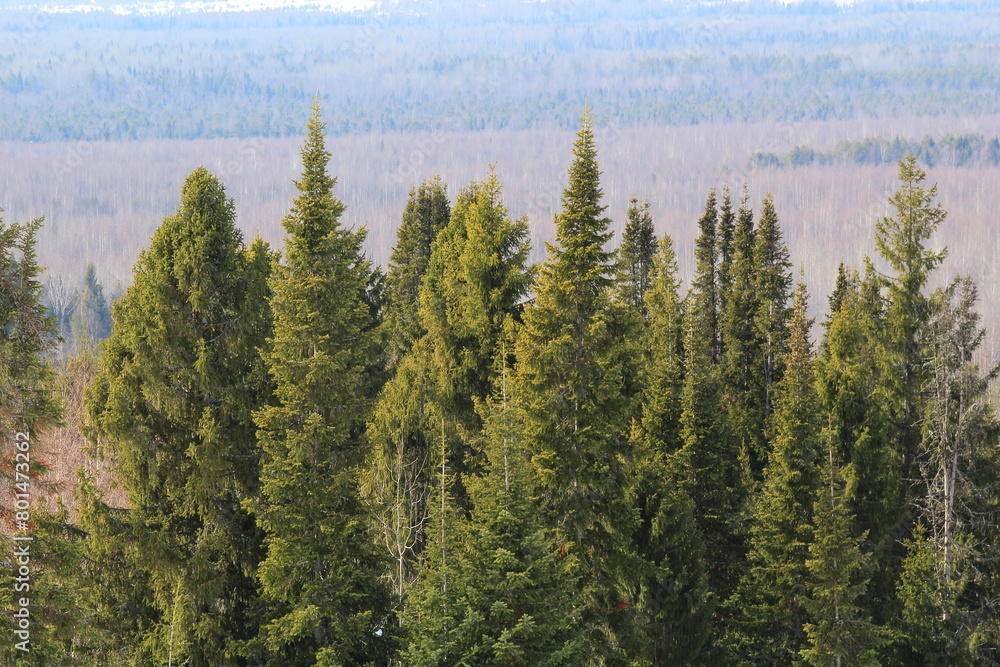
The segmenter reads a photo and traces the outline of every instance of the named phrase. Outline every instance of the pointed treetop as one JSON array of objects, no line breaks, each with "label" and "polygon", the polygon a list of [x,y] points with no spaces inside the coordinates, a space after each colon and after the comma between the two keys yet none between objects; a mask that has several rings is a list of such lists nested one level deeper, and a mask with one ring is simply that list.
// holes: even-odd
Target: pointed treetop
[{"label": "pointed treetop", "polygon": [[312,107],[312,114],[307,125],[307,138],[301,150],[303,165],[303,171],[302,178],[296,184],[300,191],[315,194],[326,194],[332,192],[332,188],[335,183],[335,179],[327,175],[327,167],[331,154],[325,149],[325,132],[326,124],[322,119],[322,114],[318,95],[314,100]]},{"label": "pointed treetop", "polygon": [[287,234],[298,237],[311,249],[318,241],[339,228],[339,217],[347,207],[332,194],[337,179],[329,176],[327,170],[331,155],[325,148],[325,123],[321,119],[321,110],[318,96],[313,104],[311,117],[307,126],[307,136],[301,152],[303,166],[301,178],[293,182],[300,193],[295,200],[291,211],[282,222]]},{"label": "pointed treetop", "polygon": [[927,189],[921,185],[927,175],[916,164],[916,159],[911,155],[899,163],[899,177],[903,185],[888,199],[897,212],[895,217],[884,217],[876,223],[876,247],[879,253],[899,275],[898,280],[901,290],[917,293],[926,282],[927,275],[939,265],[947,255],[947,249],[929,250],[924,246],[947,215],[939,203],[932,203],[937,195],[937,185]]},{"label": "pointed treetop", "polygon": [[600,184],[600,172],[597,160],[597,151],[593,129],[593,119],[588,107],[581,118],[580,126],[574,146],[574,158],[569,171],[569,183],[561,198],[563,210],[557,217],[557,237],[562,244],[566,245],[570,237],[582,233],[587,241],[598,241],[602,246],[612,235],[606,231],[611,219],[601,217],[607,207],[601,205],[602,191]]}]

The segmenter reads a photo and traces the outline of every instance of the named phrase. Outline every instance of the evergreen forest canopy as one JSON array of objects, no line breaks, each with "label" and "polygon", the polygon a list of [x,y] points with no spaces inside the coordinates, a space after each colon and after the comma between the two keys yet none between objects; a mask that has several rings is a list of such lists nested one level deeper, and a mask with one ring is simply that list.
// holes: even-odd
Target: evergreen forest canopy
[{"label": "evergreen forest canopy", "polygon": [[30,2],[0,9],[0,83],[0,140],[41,142],[299,136],[312,93],[322,90],[333,134],[573,128],[580,100],[589,99],[602,123],[615,128],[710,123],[857,120],[878,118],[990,116],[1000,112],[995,92],[1000,77],[995,36],[1000,29],[1000,7],[984,0],[953,2],[744,2],[546,1],[459,2],[424,0],[416,2],[387,2],[354,13],[282,10],[156,14],[142,2],[91,4],[86,12],[61,10],[51,3]]},{"label": "evergreen forest canopy", "polygon": [[[530,265],[527,221],[508,212],[501,182],[491,170],[450,197],[441,178],[412,189],[389,264],[383,271],[363,254],[364,231],[343,226],[317,100],[313,108],[282,250],[242,238],[223,182],[203,168],[187,177],[176,213],[166,216],[135,266],[133,283],[112,306],[113,328],[99,349],[84,342],[63,373],[95,368],[81,417],[94,457],[111,460],[128,500],[114,505],[86,469],[81,469],[71,510],[33,508],[30,529],[5,534],[32,535],[31,653],[4,644],[5,659],[38,665],[787,665],[988,665],[1000,660],[998,430],[987,392],[997,370],[980,368],[976,285],[962,276],[933,292],[926,285],[946,254],[928,243],[946,215],[913,156],[902,159],[891,214],[874,223],[876,259],[841,268],[822,323],[808,319],[808,287],[795,272],[771,195],[756,203],[725,185],[710,192],[697,222],[695,269],[683,294],[671,236],[656,237],[648,204],[634,197],[620,243],[609,232],[593,118],[583,114],[545,262]],[[57,321],[41,302],[35,222],[0,225],[0,412],[8,448],[15,429],[38,440],[62,418],[48,355]],[[46,462],[35,459],[31,484],[44,483]],[[86,306],[82,313],[102,312],[92,284]],[[13,452],[7,452],[4,480],[13,485]],[[3,615],[4,632],[12,638],[16,619]],[[0,586],[9,610],[16,593]]]}]

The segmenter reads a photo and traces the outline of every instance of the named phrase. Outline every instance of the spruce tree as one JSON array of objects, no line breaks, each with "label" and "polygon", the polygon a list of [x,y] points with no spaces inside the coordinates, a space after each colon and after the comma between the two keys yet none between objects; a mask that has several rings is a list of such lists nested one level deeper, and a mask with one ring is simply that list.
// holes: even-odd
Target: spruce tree
[{"label": "spruce tree", "polygon": [[397,240],[390,257],[387,275],[383,329],[386,337],[386,361],[390,370],[394,369],[413,344],[423,333],[423,326],[419,316],[419,296],[422,283],[430,258],[432,245],[439,232],[447,225],[451,214],[445,185],[439,176],[421,183],[419,187],[411,189],[397,233]]},{"label": "spruce tree", "polygon": [[927,175],[916,166],[916,159],[911,156],[899,163],[899,178],[903,185],[890,197],[890,203],[896,210],[896,216],[883,218],[876,223],[875,248],[896,274],[885,282],[888,300],[888,311],[886,315],[890,343],[886,360],[897,380],[892,389],[897,403],[895,416],[906,440],[903,444],[911,449],[903,453],[912,458],[915,447],[912,441],[917,435],[918,410],[917,397],[922,379],[920,339],[930,314],[928,297],[922,293],[931,272],[945,259],[946,250],[932,250],[925,246],[946,216],[946,212],[934,200],[937,194],[937,186],[926,189],[922,184]]},{"label": "spruce tree", "polygon": [[755,321],[761,302],[756,283],[757,279],[755,256],[756,237],[748,193],[745,187],[735,219],[729,264],[726,271],[728,287],[720,320],[720,330],[725,346],[720,368],[723,395],[725,404],[726,437],[734,439],[734,445],[750,463],[758,479],[766,462],[765,424],[766,420],[763,358],[761,340]]},{"label": "spruce tree", "polygon": [[82,290],[70,321],[71,338],[74,346],[91,345],[108,337],[111,329],[111,312],[105,297],[103,287],[97,279],[95,266],[91,263],[87,267]]},{"label": "spruce tree", "polygon": [[694,523],[695,510],[678,453],[681,447],[681,393],[683,385],[682,323],[676,260],[670,236],[664,236],[654,259],[651,286],[645,295],[650,325],[645,329],[641,427],[634,435],[634,465],[630,491],[639,514],[639,523],[633,538],[634,549],[643,562],[633,574],[636,621],[643,638],[641,656],[653,665],[690,663],[701,655],[709,635],[713,610],[704,563],[704,542]]},{"label": "spruce tree", "polygon": [[[477,406],[486,425],[482,440],[486,460],[483,473],[466,478],[467,492],[472,511],[466,519],[456,511],[455,499],[449,492],[447,465],[441,467],[433,501],[426,557],[420,579],[411,592],[406,614],[410,640],[405,663],[416,666],[465,664],[488,665],[578,665],[583,654],[582,602],[577,584],[581,574],[577,557],[546,530],[542,509],[531,500],[528,464],[518,446],[517,415],[508,393],[509,341],[503,340],[494,361],[498,372],[493,393]],[[513,333],[513,320],[508,320],[507,333]],[[445,463],[447,449],[442,447],[440,454]]]},{"label": "spruce tree", "polygon": [[[0,223],[0,424],[3,428],[0,449],[3,461],[0,485],[6,492],[0,510],[5,526],[0,542],[4,564],[0,568],[8,582],[0,593],[0,600],[5,610],[0,625],[8,639],[0,652],[0,660],[7,664],[54,664],[66,654],[66,644],[72,641],[66,603],[72,601],[72,592],[61,589],[53,572],[64,559],[59,556],[73,548],[59,542],[55,531],[46,530],[47,514],[40,505],[41,476],[46,470],[39,458],[39,435],[59,422],[62,411],[53,391],[55,376],[46,356],[54,347],[56,322],[42,303],[41,267],[37,264],[36,243],[42,220],[36,219],[24,224]],[[23,558],[18,551],[25,546],[30,551],[30,582],[18,581]],[[24,606],[19,601],[25,597],[29,599],[28,638],[14,633],[25,630],[16,616]],[[28,653],[18,650],[17,644],[29,638]],[[15,540],[22,538],[37,538],[56,537],[45,542]],[[31,586],[29,590],[14,590],[26,583]]]},{"label": "spruce tree", "polygon": [[475,401],[484,399],[490,394],[495,374],[493,364],[502,337],[504,322],[510,317],[518,318],[534,273],[527,264],[529,249],[527,218],[512,220],[503,202],[501,185],[495,173],[491,173],[486,181],[473,181],[459,196],[451,221],[435,242],[422,291],[420,313],[432,354],[431,364],[436,378],[437,393],[435,399],[448,422],[459,428],[457,450],[451,461],[459,475],[465,472],[468,442],[483,427],[474,408]]},{"label": "spruce tree", "polygon": [[[912,156],[900,162],[900,186],[889,199],[896,215],[880,219],[876,224],[876,249],[889,265],[892,275],[878,274],[869,262],[862,290],[867,292],[866,302],[879,304],[869,311],[882,310],[874,337],[877,385],[873,389],[872,401],[885,411],[886,425],[882,443],[876,438],[868,448],[872,459],[868,465],[852,458],[857,474],[890,477],[896,470],[902,479],[910,484],[919,477],[917,458],[921,434],[921,420],[924,402],[921,392],[927,378],[927,367],[922,356],[922,341],[926,334],[931,311],[930,301],[924,290],[930,274],[944,259],[947,251],[928,248],[927,243],[947,214],[935,201],[937,187],[925,188],[923,182],[926,176]],[[882,479],[882,488],[875,496],[859,497],[859,503],[878,503],[876,512],[857,513],[859,517],[878,517],[883,526],[877,531],[873,525],[870,535],[878,544],[870,596],[881,601],[874,610],[876,622],[887,622],[899,614],[893,598],[902,555],[901,547],[913,523],[911,486],[893,488],[891,479]]]},{"label": "spruce tree", "polygon": [[[741,576],[746,546],[744,525],[749,476],[749,462],[730,422],[735,416],[730,414],[725,382],[725,367],[718,361],[720,330],[716,309],[714,254],[715,193],[709,195],[705,213],[699,222],[700,232],[696,245],[696,274],[686,302],[684,321],[684,381],[681,393],[681,449],[679,460],[690,483],[690,493],[694,502],[696,523],[705,540],[710,589],[716,600],[723,601],[732,593]],[[738,279],[740,230],[752,232],[752,217],[744,206],[739,215],[733,238],[731,276],[734,286]],[[733,288],[727,302],[727,310],[736,307],[737,292]],[[725,354],[738,354],[739,343]],[[716,629],[721,628],[721,615],[716,621]],[[721,633],[715,637],[717,652]],[[711,659],[723,660],[716,652]]]},{"label": "spruce tree", "polygon": [[689,296],[691,315],[710,344],[710,358],[713,364],[721,359],[721,336],[719,330],[718,257],[719,251],[717,235],[718,214],[716,191],[712,188],[706,200],[705,210],[698,222],[699,232],[695,242],[695,271]]},{"label": "spruce tree", "polygon": [[272,258],[262,241],[245,248],[235,221],[234,205],[217,179],[200,167],[185,180],[177,213],[165,218],[137,262],[132,285],[114,307],[115,329],[103,348],[100,373],[88,393],[88,415],[95,428],[92,434],[113,460],[129,498],[132,536],[143,548],[135,564],[148,578],[158,619],[142,639],[154,661],[184,661],[193,665],[236,665],[244,643],[256,634],[257,587],[253,576],[260,557],[260,533],[240,504],[257,493],[259,456],[251,413],[269,397],[269,387],[257,349],[263,344],[270,326],[266,284]]},{"label": "spruce tree", "polygon": [[[695,522],[704,540],[706,551],[705,567],[709,577],[709,588],[714,598],[720,601],[727,599],[740,579],[745,557],[745,532],[743,528],[747,490],[748,462],[740,453],[735,441],[727,432],[723,414],[722,387],[711,357],[711,343],[697,323],[696,310],[689,307],[684,317],[684,381],[681,394],[681,446],[677,462],[681,477],[686,479],[695,510]],[[724,660],[717,644],[710,660]],[[717,614],[715,629],[720,630],[722,617]],[[715,634],[716,645],[722,636]]]},{"label": "spruce tree", "polygon": [[[387,384],[380,397],[369,433],[374,446],[366,477],[370,497],[375,501],[380,528],[395,564],[393,581],[400,596],[411,579],[413,557],[419,551],[423,527],[427,520],[424,503],[429,485],[430,443],[437,442],[440,420],[444,420],[450,470],[463,475],[476,465],[471,459],[479,457],[476,444],[483,423],[474,406],[489,396],[496,372],[493,365],[507,319],[518,316],[533,273],[527,265],[528,236],[526,219],[511,220],[503,203],[501,185],[493,172],[486,181],[471,183],[459,196],[451,220],[435,241],[421,296],[420,319],[426,333],[402,360],[396,376]],[[454,491],[462,503],[466,500],[461,479]]]},{"label": "spruce tree", "polygon": [[0,423],[6,424],[14,432],[25,432],[34,437],[37,425],[51,424],[58,420],[60,411],[51,391],[55,376],[44,355],[55,346],[55,323],[42,303],[43,290],[40,280],[41,268],[38,264],[36,246],[42,218],[21,224],[0,223]]},{"label": "spruce tree", "polygon": [[824,461],[821,465],[822,480],[814,506],[812,542],[809,546],[808,575],[809,598],[806,602],[810,621],[803,627],[809,643],[799,651],[804,662],[819,667],[842,665],[879,666],[879,650],[884,642],[884,632],[872,624],[863,605],[864,595],[868,580],[867,574],[870,557],[861,551],[860,545],[866,537],[866,533],[857,534],[854,527],[843,474],[833,438],[827,432]]},{"label": "spruce tree", "polygon": [[838,313],[842,306],[850,291],[855,288],[853,277],[842,260],[838,266],[838,271],[834,289],[831,293],[828,299],[829,313],[828,317],[824,323],[824,327],[828,330],[833,317]]},{"label": "spruce tree", "polygon": [[847,464],[847,497],[860,532],[867,534],[865,550],[870,556],[871,579],[863,605],[872,612],[875,623],[885,623],[898,614],[893,605],[898,565],[897,546],[905,502],[904,485],[896,446],[891,436],[890,418],[880,389],[883,385],[879,360],[884,314],[877,281],[870,275],[863,277],[853,274],[845,283],[838,308],[829,321],[820,356],[820,394],[838,457]]},{"label": "spruce tree", "polygon": [[641,202],[633,195],[627,210],[627,219],[619,252],[617,272],[617,287],[619,300],[637,309],[642,315],[646,317],[645,295],[650,287],[654,257],[657,251],[657,243],[648,201]]},{"label": "spruce tree", "polygon": [[[755,289],[758,302],[758,309],[755,315],[755,324],[761,347],[761,361],[763,376],[763,404],[764,418],[768,420],[773,410],[773,394],[783,372],[783,358],[787,350],[790,288],[791,280],[789,254],[783,239],[772,197],[769,192],[763,200],[759,222],[755,235],[754,259]],[[755,452],[759,461],[764,452]]]},{"label": "spruce tree", "polygon": [[899,179],[903,182],[889,200],[896,212],[894,216],[883,218],[876,223],[875,241],[878,252],[896,274],[882,280],[886,293],[885,329],[878,357],[882,370],[881,394],[890,411],[898,455],[902,458],[904,479],[917,479],[916,455],[920,439],[921,389],[926,379],[926,370],[920,347],[931,314],[929,297],[923,292],[930,274],[945,258],[946,250],[929,249],[927,243],[947,214],[938,203],[934,203],[937,193],[936,185],[927,189],[922,184],[927,175],[916,166],[916,159],[911,155],[899,163]]},{"label": "spruce tree", "polygon": [[791,322],[787,371],[778,386],[773,424],[774,437],[761,491],[755,498],[751,516],[750,567],[737,592],[729,601],[739,621],[735,654],[748,657],[747,664],[788,664],[794,661],[804,643],[808,573],[806,568],[807,550],[812,539],[812,513],[819,480],[821,411],[815,384],[816,379],[810,334],[812,321],[806,317],[807,297],[805,285],[800,283],[796,292]]},{"label": "spruce tree", "polygon": [[[736,213],[733,209],[732,198],[728,184],[724,184],[722,199],[719,206],[717,232],[718,250],[718,258],[717,281],[719,298],[718,303],[718,309],[720,320],[720,329],[724,326],[721,321],[727,309],[727,302],[732,286],[732,266],[735,252],[734,241],[736,222]],[[720,330],[724,350],[725,346],[725,332]]]},{"label": "spruce tree", "polygon": [[650,320],[643,334],[642,351],[644,355],[642,367],[642,427],[647,439],[655,444],[655,449],[666,454],[672,454],[681,448],[681,395],[684,384],[684,330],[681,301],[679,296],[680,282],[672,240],[668,234],[659,241],[659,250],[654,259],[650,290],[646,292],[645,305]]},{"label": "spruce tree", "polygon": [[333,194],[335,179],[327,174],[328,158],[318,102],[314,104],[302,153],[303,174],[296,184],[299,193],[283,223],[287,235],[284,257],[271,282],[274,331],[265,354],[266,367],[275,385],[276,403],[254,413],[263,454],[260,500],[250,505],[265,533],[266,557],[259,568],[263,595],[272,615],[261,632],[261,647],[269,665],[358,665],[387,661],[393,650],[390,591],[382,578],[385,563],[375,546],[369,522],[358,494],[359,468],[365,453],[364,427],[377,389],[375,367],[381,352],[367,290],[372,271],[362,249],[365,233],[343,228],[339,219],[345,207]]},{"label": "spruce tree", "polygon": [[629,457],[627,416],[635,390],[634,355],[628,343],[636,324],[630,311],[610,299],[612,254],[604,249],[610,222],[604,215],[592,121],[588,111],[582,118],[561,210],[556,217],[556,243],[548,245],[548,258],[541,270],[534,302],[525,307],[524,326],[518,341],[516,392],[524,418],[524,445],[531,458],[536,492],[556,529],[580,556],[584,568],[583,589],[589,608],[586,617],[589,660],[605,659],[611,664],[624,660],[631,625],[628,604],[616,589],[615,581],[626,568],[634,515],[624,496],[626,463]]}]

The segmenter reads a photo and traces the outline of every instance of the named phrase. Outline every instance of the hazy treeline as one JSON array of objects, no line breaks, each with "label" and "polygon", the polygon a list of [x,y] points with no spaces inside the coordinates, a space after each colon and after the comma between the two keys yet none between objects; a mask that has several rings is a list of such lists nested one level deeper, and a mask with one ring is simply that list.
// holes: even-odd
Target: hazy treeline
[{"label": "hazy treeline", "polygon": [[820,3],[552,2],[485,3],[421,2],[384,3],[357,13],[271,11],[119,16],[109,11],[46,13],[43,8],[0,9],[0,42],[10,46],[2,51],[0,139],[30,141],[287,136],[299,133],[309,97],[319,89],[329,110],[331,133],[447,131],[574,127],[577,100],[589,99],[601,123],[613,126],[850,119],[910,115],[981,115],[997,113],[997,47],[992,39],[1000,21],[1000,11],[990,3]]},{"label": "hazy treeline", "polygon": [[1000,138],[995,136],[987,140],[983,135],[974,133],[961,135],[948,134],[937,139],[926,136],[920,141],[898,137],[888,139],[881,137],[867,137],[858,141],[844,140],[839,142],[829,151],[816,150],[812,145],[800,145],[793,147],[784,157],[771,152],[758,152],[748,160],[748,168],[795,167],[815,164],[870,165],[894,164],[911,154],[923,165],[929,166],[979,167],[1000,164]]}]

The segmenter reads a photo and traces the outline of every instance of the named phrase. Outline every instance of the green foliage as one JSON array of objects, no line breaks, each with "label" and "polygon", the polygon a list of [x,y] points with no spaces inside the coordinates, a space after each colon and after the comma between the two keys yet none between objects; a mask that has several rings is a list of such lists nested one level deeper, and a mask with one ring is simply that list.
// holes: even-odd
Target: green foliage
[{"label": "green foliage", "polygon": [[[971,574],[961,561],[954,563],[949,572],[944,572],[940,549],[923,524],[919,524],[913,535],[906,543],[907,555],[903,563],[897,593],[902,603],[902,630],[906,646],[905,655],[910,664],[943,665],[975,665],[970,644],[970,627],[965,623],[966,617],[960,598]],[[966,546],[958,538],[952,548]]]},{"label": "green foliage", "polygon": [[857,535],[845,488],[845,476],[838,459],[835,446],[828,433],[824,437],[827,446],[826,461],[822,466],[824,483],[819,487],[814,507],[813,526],[813,542],[809,545],[808,576],[809,599],[805,602],[811,621],[803,627],[809,644],[801,649],[800,654],[805,663],[816,666],[845,665],[880,665],[878,649],[884,644],[885,631],[871,623],[863,604],[870,558],[859,549],[867,534]]},{"label": "green foliage", "polygon": [[[732,274],[735,249],[734,244],[734,238],[736,221],[736,214],[733,210],[731,193],[728,184],[724,184],[722,200],[719,208],[717,229],[718,257],[717,281],[719,292],[719,300],[718,309],[720,320],[720,329],[723,325],[720,319],[724,318],[728,307],[727,302],[732,288],[733,280]],[[725,346],[725,333],[719,332],[722,338]],[[746,187],[744,183],[744,197]]]},{"label": "green foliage", "polygon": [[[764,394],[761,406],[766,420],[773,411],[773,393],[783,373],[783,360],[788,344],[788,322],[790,315],[789,301],[791,280],[789,254],[777,218],[772,197],[769,192],[764,198],[757,230],[754,236],[754,291],[759,304],[754,319],[756,333],[760,342],[761,367]],[[759,460],[763,452],[751,452]]]},{"label": "green foliage", "polygon": [[683,385],[682,322],[676,261],[671,238],[664,235],[654,258],[651,285],[645,300],[650,324],[645,330],[643,349],[646,353],[642,399],[641,430],[633,436],[634,458],[630,494],[639,514],[639,521],[632,539],[642,565],[626,579],[637,590],[628,597],[635,600],[636,621],[643,639],[642,649],[638,657],[654,665],[688,663],[700,656],[709,636],[713,608],[704,565],[705,547],[694,521],[695,510],[677,453],[681,446],[681,392]]},{"label": "green foliage", "polygon": [[[490,393],[495,374],[494,363],[507,318],[520,315],[521,305],[533,278],[533,272],[527,265],[529,249],[527,219],[511,220],[503,203],[501,184],[494,172],[486,181],[471,183],[459,196],[451,221],[435,242],[421,294],[421,316],[433,354],[434,371],[437,377],[438,401],[443,412],[474,434],[480,430],[481,424],[474,410],[474,399],[482,400]],[[453,462],[461,471],[464,467],[460,457]]]},{"label": "green foliage", "polygon": [[251,413],[270,394],[257,351],[270,327],[265,285],[272,258],[262,241],[245,248],[234,220],[234,206],[217,179],[200,167],[186,179],[177,213],[166,218],[137,263],[133,284],[114,306],[116,328],[104,347],[101,373],[89,392],[87,409],[97,439],[108,448],[129,496],[134,537],[144,549],[136,565],[149,576],[159,620],[143,638],[156,662],[183,658],[194,664],[236,664],[243,643],[256,635],[254,570],[260,555],[260,537],[241,504],[257,492],[258,455]]},{"label": "green foliage", "polygon": [[766,412],[764,404],[766,396],[761,337],[755,321],[762,304],[762,295],[756,287],[757,273],[755,253],[756,235],[747,190],[745,186],[736,216],[725,274],[726,289],[720,320],[720,332],[724,345],[720,368],[723,395],[727,408],[725,413],[726,435],[751,463],[758,479],[766,462],[766,443],[765,434]]},{"label": "green foliage", "polygon": [[806,566],[809,545],[813,540],[813,506],[820,483],[819,475],[821,412],[815,384],[816,379],[810,334],[812,320],[807,319],[807,295],[805,285],[800,283],[796,293],[791,323],[787,371],[778,385],[773,423],[774,438],[761,489],[753,503],[748,571],[735,595],[728,602],[738,620],[734,655],[753,657],[746,661],[751,664],[788,664],[794,661],[805,641],[806,606],[808,573]]},{"label": "green foliage", "polygon": [[707,570],[712,593],[720,600],[726,599],[734,589],[740,577],[745,553],[745,531],[743,527],[747,498],[748,462],[726,429],[722,388],[717,369],[712,361],[711,340],[699,326],[697,311],[689,305],[684,317],[684,380],[681,393],[680,448],[678,464],[689,484],[689,491],[695,507],[695,522],[705,541]]},{"label": "green foliage", "polygon": [[523,433],[525,448],[531,457],[536,492],[550,519],[565,539],[579,546],[584,572],[583,587],[589,608],[586,620],[591,661],[599,655],[612,662],[621,643],[627,641],[626,616],[618,606],[621,600],[613,583],[625,567],[628,537],[635,517],[623,494],[628,455],[627,418],[635,388],[635,357],[627,342],[635,327],[633,313],[610,299],[612,255],[603,248],[610,236],[601,196],[592,121],[588,111],[582,119],[561,210],[556,217],[556,243],[548,245],[549,256],[540,271],[535,301],[525,308],[523,328],[516,347],[518,361],[515,393],[524,417]]},{"label": "green foliage", "polygon": [[637,197],[632,196],[627,212],[627,220],[619,250],[616,282],[619,300],[635,308],[645,316],[646,310],[644,302],[646,293],[650,287],[654,257],[657,251],[657,243],[648,201],[640,203]]},{"label": "green foliage", "polygon": [[466,664],[485,665],[579,665],[584,651],[582,621],[584,604],[578,588],[581,571],[575,545],[558,542],[546,529],[543,510],[530,498],[530,475],[527,461],[517,447],[515,408],[508,402],[506,356],[502,351],[497,360],[502,372],[496,383],[497,394],[479,405],[485,422],[485,473],[467,479],[469,499],[473,508],[467,519],[457,512],[449,488],[447,468],[443,466],[432,508],[426,557],[419,580],[410,593],[406,622],[410,630],[406,664],[417,666]]},{"label": "green foliage", "polygon": [[645,305],[649,320],[644,332],[642,350],[645,355],[642,367],[642,429],[657,451],[670,454],[679,450],[682,444],[680,433],[681,417],[681,394],[684,384],[684,354],[683,345],[684,329],[681,302],[679,296],[680,283],[672,239],[666,234],[659,242],[659,250],[654,257],[650,289],[646,292]]},{"label": "green foliage", "polygon": [[248,504],[265,532],[266,557],[261,564],[259,577],[269,614],[258,647],[271,665],[351,665],[384,662],[393,652],[390,591],[381,577],[384,567],[358,493],[359,467],[364,457],[364,429],[376,391],[377,360],[380,354],[374,317],[366,295],[372,271],[362,252],[364,233],[343,229],[338,220],[345,206],[332,195],[335,179],[327,174],[328,159],[319,108],[316,102],[302,151],[303,174],[296,183],[299,193],[283,223],[288,234],[284,259],[271,279],[274,332],[264,356],[275,390],[275,404],[260,409],[254,415],[263,452],[260,499]]},{"label": "green foliage", "polygon": [[111,329],[111,311],[104,294],[103,287],[97,279],[95,266],[91,263],[87,267],[82,290],[70,321],[70,337],[74,347],[96,343],[109,337]]},{"label": "green foliage", "polygon": [[698,222],[699,232],[695,242],[695,272],[689,296],[689,316],[699,329],[699,335],[708,340],[711,362],[718,363],[721,353],[721,340],[718,317],[719,311],[719,294],[717,277],[719,254],[717,235],[718,214],[716,193],[713,187],[707,199],[704,213]]},{"label": "green foliage", "polygon": [[896,444],[892,438],[888,408],[880,393],[883,384],[879,362],[884,313],[877,282],[870,275],[863,279],[855,274],[845,278],[839,307],[828,323],[820,361],[820,392],[837,455],[850,465],[847,474],[847,495],[860,532],[867,533],[866,552],[871,554],[871,581],[867,594],[867,604],[877,622],[888,621],[895,613],[892,603],[898,562],[897,547],[906,501]]},{"label": "green foliage", "polygon": [[42,304],[42,287],[39,277],[42,270],[37,263],[37,237],[43,219],[36,219],[24,224],[0,222],[0,423],[34,435],[39,427],[58,420],[60,412],[51,392],[54,373],[42,356],[53,347],[55,322]]},{"label": "green foliage", "polygon": [[397,233],[397,241],[393,249],[386,278],[386,302],[383,327],[386,337],[387,366],[393,370],[425,330],[419,315],[420,291],[430,258],[432,245],[439,232],[447,226],[451,213],[445,185],[439,176],[411,190]]},{"label": "green foliage", "polygon": [[[495,366],[505,326],[518,315],[533,274],[527,265],[528,247],[526,219],[511,220],[502,201],[502,188],[494,172],[486,181],[472,183],[460,194],[451,218],[434,243],[421,294],[420,318],[425,333],[402,360],[395,377],[386,385],[379,399],[368,435],[373,445],[365,476],[366,494],[374,501],[379,529],[395,565],[391,576],[398,594],[402,596],[411,578],[413,558],[420,550],[427,518],[425,503],[430,482],[427,462],[431,458],[429,444],[436,439],[443,419],[448,443],[448,463],[462,475],[470,471],[482,452],[477,451],[482,422],[474,406],[489,395],[497,374]],[[470,504],[461,482],[456,491],[462,505]]]}]

